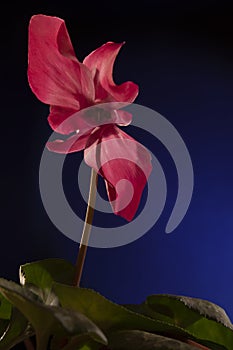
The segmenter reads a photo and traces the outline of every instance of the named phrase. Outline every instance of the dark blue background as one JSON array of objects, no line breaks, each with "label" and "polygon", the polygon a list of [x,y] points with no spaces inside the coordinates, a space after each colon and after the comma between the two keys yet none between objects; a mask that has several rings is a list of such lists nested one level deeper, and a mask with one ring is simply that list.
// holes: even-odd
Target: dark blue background
[{"label": "dark blue background", "polygon": [[[126,42],[116,62],[114,74],[117,82],[132,80],[140,85],[140,93],[136,102],[158,111],[176,127],[188,147],[194,167],[195,183],[192,201],[186,216],[178,228],[170,236],[163,233],[175,200],[177,184],[174,164],[163,146],[154,140],[146,139],[145,143],[157,157],[163,166],[168,181],[168,196],[165,208],[157,224],[139,240],[123,247],[108,249],[89,248],[81,286],[91,287],[112,300],[122,303],[140,303],[148,294],[159,293],[181,294],[207,299],[223,306],[233,321],[233,258],[232,177],[233,123],[232,119],[233,103],[233,31],[230,1],[190,1],[186,3],[170,1],[144,1],[138,5],[121,1],[115,3],[104,1],[99,5],[95,2],[79,5],[77,1],[73,5],[66,2],[62,4],[49,2],[45,6],[35,4],[30,7],[11,8],[2,23],[1,88],[2,101],[1,106],[1,160],[2,190],[0,276],[18,281],[18,266],[26,262],[51,257],[61,257],[74,263],[78,246],[58,231],[49,220],[41,202],[38,183],[38,172],[41,153],[51,132],[47,122],[48,108],[36,99],[29,88],[27,81],[27,26],[31,15],[39,13],[58,16],[64,18],[80,61],[91,51],[107,41]],[[83,154],[71,156],[75,161],[81,161]],[[142,143],[143,135],[137,135]],[[133,136],[135,130],[129,129]]]}]

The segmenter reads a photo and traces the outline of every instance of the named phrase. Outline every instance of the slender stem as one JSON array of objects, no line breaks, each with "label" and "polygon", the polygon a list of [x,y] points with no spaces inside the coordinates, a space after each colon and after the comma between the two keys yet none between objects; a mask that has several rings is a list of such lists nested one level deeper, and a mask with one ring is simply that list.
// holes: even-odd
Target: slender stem
[{"label": "slender stem", "polygon": [[94,169],[92,169],[91,176],[89,194],[88,203],[87,207],[85,220],[82,235],[77,258],[76,265],[74,285],[78,287],[79,287],[83,269],[85,259],[91,230],[94,213],[94,209],[96,197],[96,191],[98,175]]}]

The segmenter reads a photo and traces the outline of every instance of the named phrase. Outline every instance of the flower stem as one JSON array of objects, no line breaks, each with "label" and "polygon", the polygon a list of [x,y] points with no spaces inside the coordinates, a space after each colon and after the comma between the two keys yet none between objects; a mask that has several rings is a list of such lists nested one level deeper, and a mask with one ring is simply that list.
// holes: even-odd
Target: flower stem
[{"label": "flower stem", "polygon": [[82,235],[75,267],[75,274],[74,285],[78,287],[79,287],[83,269],[85,259],[87,251],[88,243],[90,235],[94,213],[94,209],[96,198],[96,192],[98,176],[97,172],[93,169],[92,168],[91,176],[89,194],[85,220]]}]

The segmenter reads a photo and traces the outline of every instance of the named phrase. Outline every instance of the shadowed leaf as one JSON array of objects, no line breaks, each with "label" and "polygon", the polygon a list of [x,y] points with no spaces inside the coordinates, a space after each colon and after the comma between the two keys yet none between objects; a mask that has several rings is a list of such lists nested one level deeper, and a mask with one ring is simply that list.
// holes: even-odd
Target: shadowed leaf
[{"label": "shadowed leaf", "polygon": [[158,335],[142,331],[134,330],[129,331],[120,331],[116,332],[109,336],[109,347],[113,350],[173,350],[193,350],[198,349],[193,346],[174,339],[173,339]]},{"label": "shadowed leaf", "polygon": [[0,350],[6,350],[10,349],[14,346],[33,334],[32,330],[30,328],[27,320],[20,311],[19,311],[15,308],[13,308],[11,318],[3,336],[0,339]]},{"label": "shadowed leaf", "polygon": [[50,335],[66,335],[73,336],[84,333],[88,333],[94,340],[104,344],[107,342],[106,338],[100,329],[91,321],[87,317],[80,313],[72,310],[68,310],[60,307],[45,305],[38,301],[38,297],[26,288],[16,284],[16,283],[2,279],[0,279],[0,290],[5,297],[22,312],[32,325],[35,331],[37,339],[37,350],[45,350],[49,339]]},{"label": "shadowed leaf", "polygon": [[120,305],[114,303],[93,290],[68,286],[62,284],[54,283],[53,290],[58,297],[60,302],[63,307],[78,311],[84,314],[89,318],[97,325],[107,333],[112,330],[125,329],[136,329],[163,334],[169,334],[175,337],[186,337],[193,338],[192,335],[176,325],[162,321],[153,319],[131,311]]},{"label": "shadowed leaf", "polygon": [[232,325],[225,311],[219,306],[208,301],[195,298],[171,295],[152,295],[147,298],[145,302],[139,305],[126,305],[131,310],[141,313],[150,317],[172,323],[188,331],[200,341],[213,349],[225,349],[232,350],[233,336]]},{"label": "shadowed leaf", "polygon": [[29,287],[34,293],[39,295],[44,302],[49,305],[56,305],[57,303],[54,297],[51,293],[51,287],[54,281],[71,285],[74,279],[74,266],[70,263],[62,259],[46,259],[25,264],[20,266],[19,275],[20,279],[20,283]]},{"label": "shadowed leaf", "polygon": [[2,319],[9,320],[11,316],[12,308],[12,306],[10,302],[0,293],[0,319]]}]

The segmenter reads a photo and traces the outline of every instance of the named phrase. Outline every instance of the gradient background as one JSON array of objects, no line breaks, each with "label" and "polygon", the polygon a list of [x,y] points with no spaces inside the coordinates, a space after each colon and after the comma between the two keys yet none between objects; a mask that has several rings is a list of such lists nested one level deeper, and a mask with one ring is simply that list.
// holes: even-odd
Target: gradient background
[{"label": "gradient background", "polygon": [[[232,159],[233,141],[232,135],[233,127],[233,20],[229,1],[152,1],[144,0],[138,5],[120,0],[115,3],[103,1],[99,4],[95,2],[56,3],[36,4],[9,8],[1,23],[1,97],[1,124],[2,130],[1,173],[2,189],[0,276],[18,281],[18,268],[20,264],[35,260],[52,257],[64,258],[74,263],[78,246],[58,231],[50,221],[41,202],[38,183],[38,171],[41,154],[51,131],[47,123],[48,107],[36,99],[27,84],[27,27],[31,15],[40,13],[62,17],[65,21],[78,57],[81,61],[88,53],[107,41],[126,42],[117,59],[114,74],[116,83],[131,79],[140,85],[140,94],[135,102],[156,110],[169,120],[179,132],[188,147],[194,167],[195,183],[192,201],[184,220],[172,234],[166,235],[164,231],[176,197],[177,189],[176,171],[172,160],[163,145],[142,135],[136,135],[157,156],[163,167],[168,182],[168,196],[165,208],[158,222],[147,234],[135,242],[119,248],[105,249],[89,248],[81,286],[93,288],[112,300],[121,303],[138,303],[143,301],[148,294],[165,293],[179,294],[207,299],[222,306],[233,321],[233,220],[232,209],[233,187],[232,183],[233,171]],[[76,195],[74,178],[72,176],[66,193],[79,208],[79,199]],[[71,155],[68,162],[81,161],[83,154]],[[133,130],[129,128],[129,132],[136,137]],[[82,204],[81,209],[84,215],[85,208]]]}]

